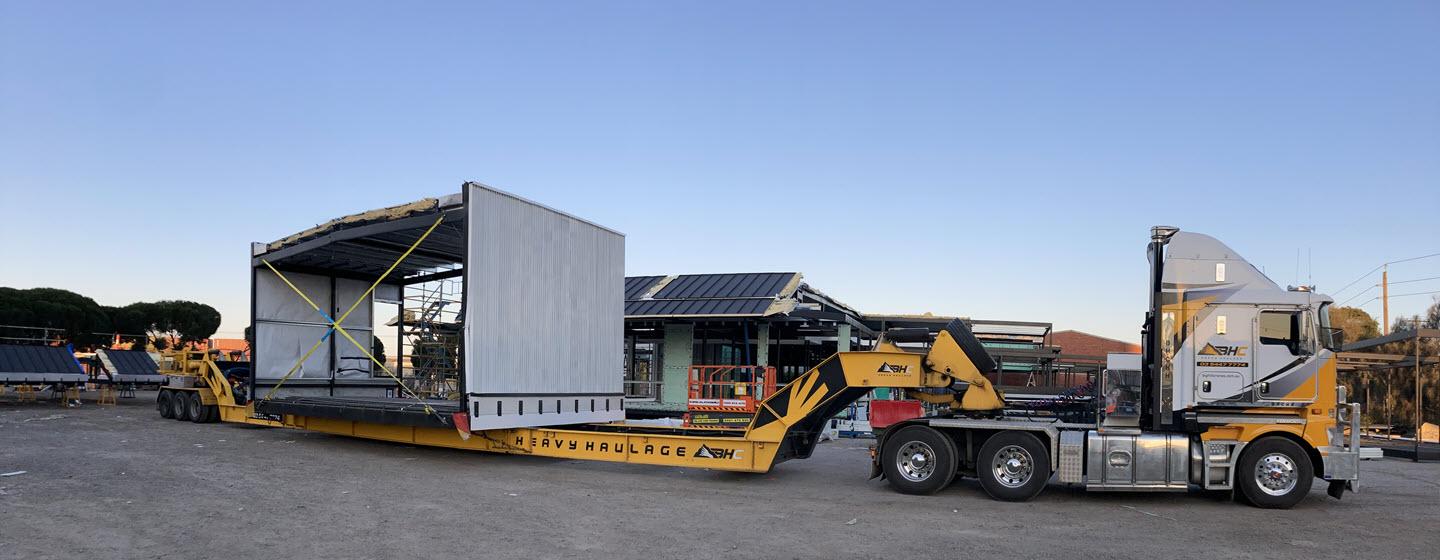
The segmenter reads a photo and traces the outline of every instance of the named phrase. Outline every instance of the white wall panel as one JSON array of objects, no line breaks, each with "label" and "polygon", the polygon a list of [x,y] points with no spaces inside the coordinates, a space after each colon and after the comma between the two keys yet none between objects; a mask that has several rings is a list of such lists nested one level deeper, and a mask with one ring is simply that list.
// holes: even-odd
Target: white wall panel
[{"label": "white wall panel", "polygon": [[[368,290],[371,283],[352,279],[339,278],[335,280],[335,304],[333,313],[331,317],[337,319],[349,309],[360,296]],[[365,300],[346,318],[342,325],[348,329],[356,328],[365,329],[372,329],[372,317],[373,303],[368,295]]]},{"label": "white wall panel", "polygon": [[[600,421],[624,418],[618,406],[590,408],[588,399],[622,396],[624,239],[622,234],[505,193],[474,185],[468,194],[468,260],[466,264],[465,371],[474,428]],[[525,420],[506,419],[505,408],[513,413],[528,399]],[[544,398],[553,416],[537,415]],[[563,416],[554,403],[566,397]],[[587,399],[582,405],[574,404],[578,397]]]},{"label": "white wall panel", "polygon": [[[325,334],[327,327],[319,325],[304,325],[280,323],[257,322],[255,328],[256,343],[255,372],[257,379],[266,380],[278,379],[285,376],[310,347]],[[330,344],[327,340],[304,363],[299,371],[290,377],[293,379],[329,379]]]},{"label": "white wall panel", "polygon": [[[368,378],[372,377],[372,370],[381,377],[390,378],[373,366],[373,362],[351,341],[338,333],[331,336],[335,339],[335,345],[337,359],[335,379],[345,379]],[[347,328],[346,331],[357,341],[366,346],[364,351],[373,352],[373,331],[368,329]]]},{"label": "white wall panel", "polygon": [[[256,269],[256,320],[298,322],[324,324],[325,320],[298,294],[270,269],[262,267]],[[298,288],[317,305],[324,309],[329,306],[331,298],[331,286],[329,277],[291,272],[286,272],[285,277]]]},{"label": "white wall panel", "polygon": [[[256,274],[255,308],[256,346],[256,378],[263,380],[279,379],[289,372],[296,362],[328,329],[328,321],[269,268],[257,268]],[[372,340],[373,302],[371,297],[361,298],[369,287],[369,282],[286,271],[285,277],[331,317],[338,318],[358,299],[362,302],[346,319],[343,324],[348,332],[368,350]],[[310,356],[292,379],[367,379],[372,377],[372,362],[347,339],[336,332]],[[332,352],[336,357],[336,367],[333,373],[330,368]]]}]

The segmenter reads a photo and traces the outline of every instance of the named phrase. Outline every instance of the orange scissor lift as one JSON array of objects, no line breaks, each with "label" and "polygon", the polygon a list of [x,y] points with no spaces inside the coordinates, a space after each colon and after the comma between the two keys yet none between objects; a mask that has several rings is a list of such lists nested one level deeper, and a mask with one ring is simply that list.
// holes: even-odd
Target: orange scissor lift
[{"label": "orange scissor lift", "polygon": [[766,366],[734,365],[692,365],[689,372],[687,411],[684,417],[686,427],[724,429],[746,429],[755,415],[758,403],[776,392],[775,367]]}]

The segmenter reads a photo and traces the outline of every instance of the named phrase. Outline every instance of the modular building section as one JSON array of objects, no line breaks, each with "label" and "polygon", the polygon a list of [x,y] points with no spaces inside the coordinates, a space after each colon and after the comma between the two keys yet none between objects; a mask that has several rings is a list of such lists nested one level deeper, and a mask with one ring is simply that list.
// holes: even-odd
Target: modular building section
[{"label": "modular building section", "polygon": [[[257,411],[271,415],[291,414],[373,421],[384,417],[402,424],[452,427],[463,409],[472,430],[614,421],[624,419],[622,348],[624,235],[565,213],[477,183],[465,183],[460,193],[343,217],[252,250],[254,345],[248,394],[257,400]],[[438,280],[462,281],[455,367],[454,389],[422,394],[418,376],[422,367],[400,344],[387,347],[392,355],[383,357],[376,333],[379,303],[401,304],[401,312],[388,323],[402,330],[422,328],[427,309],[405,308],[406,294]],[[416,406],[420,394],[432,404]]]}]

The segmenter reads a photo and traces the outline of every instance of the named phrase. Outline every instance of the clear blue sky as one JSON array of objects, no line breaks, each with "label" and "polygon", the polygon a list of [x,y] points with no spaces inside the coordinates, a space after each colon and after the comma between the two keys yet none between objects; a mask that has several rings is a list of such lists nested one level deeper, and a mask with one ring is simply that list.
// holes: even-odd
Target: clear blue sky
[{"label": "clear blue sky", "polygon": [[[1037,320],[1134,340],[1143,314],[1146,228],[1165,223],[1218,236],[1285,285],[1308,276],[1331,293],[1384,261],[1440,251],[1440,4],[1429,2],[982,3],[922,2],[391,3],[249,2],[94,3],[9,1],[0,6],[0,286],[71,288],[111,305],[169,297],[209,302],[225,314],[221,335],[237,336],[248,320],[248,242],[273,240],[335,216],[457,190],[463,180],[480,180],[627,232],[629,273],[799,270],[820,289],[866,312],[930,312],[996,319]],[[1392,266],[1392,280],[1440,276],[1440,258]],[[1396,314],[1420,311],[1430,296],[1395,299]],[[1440,290],[1440,281],[1426,281],[1395,292]]]}]

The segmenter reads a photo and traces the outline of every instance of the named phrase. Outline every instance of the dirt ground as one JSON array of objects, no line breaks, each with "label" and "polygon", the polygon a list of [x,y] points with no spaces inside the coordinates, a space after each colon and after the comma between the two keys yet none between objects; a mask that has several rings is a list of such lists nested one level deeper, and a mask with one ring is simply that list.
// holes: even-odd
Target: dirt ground
[{"label": "dirt ground", "polygon": [[16,403],[13,396],[0,397],[0,473],[27,472],[0,478],[0,559],[63,558],[530,558],[911,558],[944,557],[1069,558],[1433,558],[1440,547],[1440,465],[1390,459],[1363,462],[1362,491],[1337,502],[1325,496],[1321,484],[1293,511],[1265,511],[1206,494],[1096,494],[1053,484],[1035,501],[1019,504],[991,501],[973,480],[962,480],[936,496],[918,497],[893,493],[883,482],[868,480],[868,439],[823,443],[810,460],[786,463],[763,475],[507,456],[415,447],[276,429],[162,420],[153,409],[153,392],[114,407]]}]

